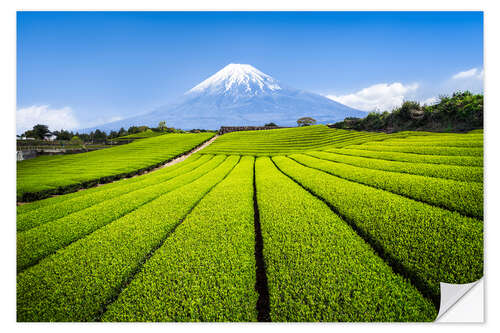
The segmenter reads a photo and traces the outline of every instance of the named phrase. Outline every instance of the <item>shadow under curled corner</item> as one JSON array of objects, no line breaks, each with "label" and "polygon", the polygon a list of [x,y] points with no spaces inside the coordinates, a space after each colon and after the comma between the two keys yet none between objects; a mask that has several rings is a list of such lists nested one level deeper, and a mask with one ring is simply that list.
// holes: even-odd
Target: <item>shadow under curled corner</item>
[{"label": "shadow under curled corner", "polygon": [[464,284],[450,284],[441,282],[440,285],[441,296],[439,312],[435,322],[442,323],[456,323],[460,322],[481,323],[484,321],[484,277],[472,283]]}]

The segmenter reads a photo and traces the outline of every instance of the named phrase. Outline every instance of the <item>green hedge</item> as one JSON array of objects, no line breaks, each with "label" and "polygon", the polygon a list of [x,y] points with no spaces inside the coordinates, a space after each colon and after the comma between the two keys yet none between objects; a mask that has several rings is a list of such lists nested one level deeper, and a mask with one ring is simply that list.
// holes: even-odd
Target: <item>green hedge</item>
[{"label": "green hedge", "polygon": [[168,193],[103,227],[90,235],[75,242],[17,275],[17,321],[90,321],[98,319],[108,304],[113,301],[152,253],[159,247],[175,228],[206,194],[214,186],[224,178],[238,162],[238,157],[234,156],[227,159],[215,169],[193,182]]},{"label": "green hedge", "polygon": [[461,284],[475,281],[483,276],[483,223],[479,220],[461,216],[460,214],[432,206],[385,191],[339,178],[314,169],[308,168],[286,157],[272,157],[278,167],[286,174],[326,202],[348,222],[393,266],[409,277],[419,290],[433,299],[439,305],[440,282]]},{"label": "green hedge", "polygon": [[433,321],[437,313],[432,303],[421,295],[409,282],[393,272],[391,268],[342,220],[323,203],[278,171],[269,158],[262,157],[257,160],[256,170],[257,192],[264,246],[264,253],[268,279],[271,309],[271,320],[277,321]]},{"label": "green hedge", "polygon": [[254,288],[256,281],[255,274],[253,188],[253,157],[244,157],[224,181],[216,186],[187,217],[184,221],[147,262],[141,271],[102,317],[106,321],[256,321],[257,317],[256,308],[257,294]]}]

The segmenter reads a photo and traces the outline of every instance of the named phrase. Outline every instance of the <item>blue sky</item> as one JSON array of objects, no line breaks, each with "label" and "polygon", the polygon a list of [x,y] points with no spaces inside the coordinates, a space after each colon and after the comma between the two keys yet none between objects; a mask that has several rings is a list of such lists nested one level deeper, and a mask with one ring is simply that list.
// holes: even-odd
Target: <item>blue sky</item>
[{"label": "blue sky", "polygon": [[288,85],[322,94],[351,106],[366,110],[393,108],[405,98],[432,102],[434,97],[460,89],[483,90],[483,16],[481,12],[415,12],[411,13],[389,12],[200,12],[18,12],[17,19],[17,129],[31,126],[30,122],[44,121],[53,127],[81,128],[142,113],[174,101],[185,92],[229,63],[248,63]]}]

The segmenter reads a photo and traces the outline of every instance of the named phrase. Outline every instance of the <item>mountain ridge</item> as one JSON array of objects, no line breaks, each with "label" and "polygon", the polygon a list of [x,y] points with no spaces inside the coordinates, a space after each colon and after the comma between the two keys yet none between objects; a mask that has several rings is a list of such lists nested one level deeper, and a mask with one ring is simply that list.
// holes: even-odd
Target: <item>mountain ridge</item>
[{"label": "mountain ridge", "polygon": [[308,116],[315,118],[320,123],[324,123],[340,121],[347,117],[365,117],[366,112],[354,109],[317,94],[286,86],[269,75],[262,72],[251,65],[231,63],[189,90],[174,103],[159,107],[148,113],[82,130],[86,133],[98,128],[105,131],[117,130],[121,127],[127,128],[133,125],[145,125],[151,127],[156,127],[159,121],[166,121],[168,126],[185,129],[217,129],[221,126],[260,126],[267,122],[274,122],[281,126],[295,126],[298,118]]}]

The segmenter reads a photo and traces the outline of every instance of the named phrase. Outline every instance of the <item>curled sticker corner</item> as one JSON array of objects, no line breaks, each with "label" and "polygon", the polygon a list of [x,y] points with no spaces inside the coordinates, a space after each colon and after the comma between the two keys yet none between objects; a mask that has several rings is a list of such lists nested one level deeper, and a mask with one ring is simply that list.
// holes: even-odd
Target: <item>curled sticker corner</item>
[{"label": "curled sticker corner", "polygon": [[440,282],[440,292],[441,296],[440,303],[440,307],[438,315],[435,321],[439,321],[440,318],[447,312],[464,296],[475,286],[482,280],[482,278],[478,280],[471,283],[463,284],[452,284]]}]

